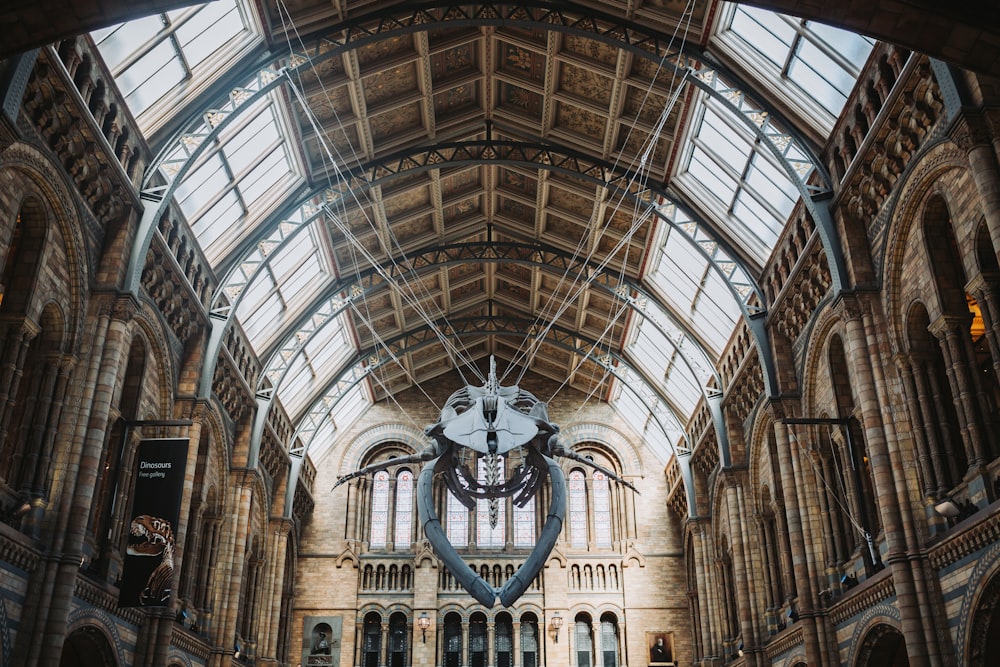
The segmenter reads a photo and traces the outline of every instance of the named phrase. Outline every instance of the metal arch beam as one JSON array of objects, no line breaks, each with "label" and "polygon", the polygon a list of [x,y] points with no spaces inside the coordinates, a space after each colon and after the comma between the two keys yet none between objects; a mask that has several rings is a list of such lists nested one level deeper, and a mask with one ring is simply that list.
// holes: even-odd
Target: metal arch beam
[{"label": "metal arch beam", "polygon": [[[289,348],[286,343],[273,353],[260,376],[255,393],[258,407],[251,436],[251,452],[258,451],[269,411],[278,390],[299,353],[318,333],[356,300],[374,290],[383,288],[386,283],[377,281],[381,274],[373,267],[361,278],[339,283],[327,291],[338,295],[346,291],[349,296],[322,299],[322,317],[317,319],[317,310],[311,310],[303,325],[295,327],[296,333],[285,338],[295,344]],[[567,272],[580,276],[588,265],[574,271],[572,260],[563,251],[538,245],[506,243],[477,243],[433,248],[409,257],[414,271],[436,270],[442,266],[470,261],[485,262],[506,262]],[[711,413],[723,459],[728,461],[729,443],[727,430],[719,406],[722,397],[721,390],[714,390],[706,386],[692,361],[663,328],[662,324],[646,310],[644,301],[658,302],[655,297],[628,283],[615,283],[608,280],[608,273],[598,274],[601,279],[591,282],[613,296],[622,299],[630,308],[652,324],[676,351],[692,376],[698,382]],[[721,389],[722,381],[706,356],[707,367]],[[311,329],[306,332],[302,330],[307,324]],[[264,387],[265,381],[271,383],[270,387]],[[280,367],[274,368],[275,362],[280,362]]]},{"label": "metal arch beam", "polygon": [[[593,361],[620,380],[623,387],[635,395],[646,407],[652,417],[666,437],[681,466],[690,516],[696,516],[695,493],[690,466],[691,449],[689,437],[675,413],[659,391],[648,383],[644,375],[625,358],[611,352],[604,352],[599,356],[564,341],[573,338],[584,340],[594,346],[595,342],[568,330],[562,330],[564,340],[552,340],[546,337],[546,342],[581,355]],[[299,425],[292,437],[292,442],[302,439],[304,422],[308,424],[304,432],[308,434],[302,446],[288,451],[292,458],[304,458],[321,426],[332,414],[336,406],[346,393],[383,365],[378,354],[379,348],[373,346],[359,353],[345,369],[324,388],[321,398],[314,404],[314,408]],[[482,317],[457,319],[444,323],[450,326],[444,334],[450,337],[479,333],[484,334],[523,337],[527,325],[538,329],[533,321],[511,318]],[[430,326],[425,325],[396,337],[389,344],[398,345],[400,341],[410,340],[415,344],[400,346],[399,351],[412,350],[440,342]],[[608,362],[612,358],[638,375],[652,395],[658,398],[667,412],[648,402],[648,397],[619,375],[617,366]],[[664,418],[672,419],[688,446],[677,448],[670,440],[671,431],[664,425]],[[292,466],[286,493],[286,507],[290,507],[297,481],[297,468]],[[466,331],[454,328],[455,322],[479,326]],[[480,327],[485,322],[507,324],[506,328],[493,326],[485,330]],[[373,358],[377,363],[364,363]]]},{"label": "metal arch beam", "polygon": [[[477,3],[473,5],[441,2],[412,3],[375,12],[333,26],[323,33],[343,35],[341,40],[320,37],[302,52],[276,57],[279,66],[261,68],[246,86],[235,87],[228,102],[205,112],[197,121],[178,133],[150,165],[143,186],[143,198],[160,202],[155,215],[145,216],[137,236],[126,286],[137,288],[143,260],[155,228],[155,222],[164,212],[174,190],[206,146],[239,111],[273,90],[282,79],[292,84],[292,74],[350,50],[403,33],[426,31],[431,24],[482,26],[522,25],[582,35],[657,61],[716,99],[720,105],[733,113],[763,142],[782,164],[813,214],[812,195],[824,196],[833,190],[824,166],[786,121],[784,130],[777,130],[771,119],[781,115],[770,109],[762,109],[762,104],[749,105],[745,91],[749,87],[740,78],[706,56],[699,48],[686,45],[674,51],[674,37],[606,13],[569,3],[522,0],[518,2]],[[813,171],[820,176],[821,184],[815,187],[808,183]],[[154,185],[159,171],[168,184]],[[736,86],[726,85],[722,79],[735,82]],[[836,263],[831,256],[831,271]]]},{"label": "metal arch beam", "polygon": [[[650,302],[659,305],[675,327],[690,338],[690,333],[681,322],[677,322],[655,296],[647,292],[640,286],[598,270],[595,263],[580,260],[561,250],[546,245],[508,242],[479,242],[430,247],[410,254],[405,273],[416,273],[462,263],[508,263],[540,268],[581,277],[589,276],[590,284],[603,290],[612,297],[621,299],[638,314],[649,321],[669,342],[680,355],[692,376],[699,380],[705,373],[700,373],[688,356],[680,349],[660,323],[647,312],[645,303]],[[262,385],[265,379],[272,384],[272,392],[285,369],[274,367],[275,362],[280,362],[287,368],[289,362],[308,341],[309,337],[349,306],[351,302],[379,289],[386,288],[387,281],[381,279],[389,272],[398,273],[403,272],[398,263],[391,260],[382,266],[368,268],[360,275],[332,284],[317,300],[326,307],[321,324],[315,321],[316,309],[306,312],[291,328],[295,332],[285,337],[285,341],[295,341],[295,348],[280,346],[270,354],[257,388],[259,394],[268,390]],[[722,388],[722,380],[706,354],[707,370]],[[304,326],[317,324],[307,335],[300,335]],[[338,296],[345,292],[349,295],[344,297]]]},{"label": "metal arch beam", "polygon": [[[342,172],[337,186],[320,188],[305,194],[301,203],[292,207],[288,215],[276,215],[261,227],[261,233],[246,240],[222,262],[223,271],[231,275],[255,252],[255,246],[264,241],[271,245],[281,241],[267,235],[270,230],[286,235],[285,230],[312,218],[323,203],[332,206],[351,199],[355,191],[385,184],[395,178],[454,165],[500,164],[547,170],[577,177],[609,190],[613,194],[649,208],[654,214],[687,240],[695,251],[711,266],[725,283],[746,316],[759,310],[747,304],[754,296],[761,305],[765,302],[765,295],[736,250],[707,223],[666,188],[639,178],[638,174],[615,164],[560,145],[537,142],[487,140],[443,143],[430,146],[417,146],[370,161]],[[657,197],[667,200],[677,215],[671,216],[654,202]],[[720,247],[729,257],[725,268],[714,255]],[[220,291],[233,292],[232,280],[222,280]],[[738,267],[746,279],[740,281],[734,275]],[[699,232],[706,234],[709,241],[697,238]],[[632,183],[642,183],[638,189],[632,188]]]},{"label": "metal arch beam", "polygon": [[[224,336],[246,288],[267,265],[271,257],[320,215],[330,202],[343,201],[357,188],[379,185],[405,174],[438,168],[445,164],[486,163],[510,164],[550,169],[585,179],[616,194],[648,207],[650,211],[687,239],[691,246],[722,279],[748,322],[762,310],[747,303],[753,295],[763,304],[763,293],[745,267],[741,267],[737,258],[727,262],[732,268],[723,267],[714,254],[720,246],[731,256],[737,256],[717,236],[706,242],[693,237],[701,229],[712,229],[663,189],[654,184],[634,193],[627,186],[638,177],[628,170],[569,149],[536,143],[486,140],[469,142],[452,142],[400,152],[358,167],[346,173],[338,188],[326,188],[308,194],[305,202],[284,211],[262,227],[264,232],[249,239],[241,248],[242,256],[228,261],[229,271],[216,292],[211,308],[212,326],[206,360],[199,386],[201,395],[209,395],[214,374],[214,361],[221,350]],[[698,342],[703,351],[705,347],[699,336],[657,298],[657,303],[690,340]],[[668,199],[675,208],[674,218],[654,203],[656,196]],[[766,340],[758,341],[758,354],[770,358],[770,346]],[[772,375],[773,362],[762,363],[766,376]],[[741,269],[746,281],[734,280],[737,268]],[[690,219],[686,222],[678,222],[677,211]],[[721,388],[720,378],[713,368],[716,381]]]},{"label": "metal arch beam", "polygon": [[[438,331],[451,338],[473,335],[496,335],[522,338],[526,335],[537,337],[538,332],[548,329],[545,342],[590,359],[614,375],[650,409],[650,413],[662,424],[663,418],[669,418],[688,444],[680,450],[691,452],[689,437],[671,401],[627,358],[613,351],[603,350],[596,356],[591,350],[578,347],[573,341],[580,340],[595,348],[597,341],[566,328],[557,326],[545,327],[530,319],[493,316],[455,318],[434,325],[447,327],[442,330],[425,324],[385,341],[383,346],[374,345],[360,351],[344,365],[344,369],[317,393],[319,397],[297,427],[291,441],[299,440],[305,431],[309,436],[301,447],[290,448],[289,453],[297,456],[308,450],[320,423],[311,415],[320,414],[324,420],[336,403],[350,389],[394,357],[439,343]],[[608,362],[614,360],[635,373],[663,406],[663,411],[650,407],[646,397],[642,396],[630,383],[617,372],[618,367]],[[302,422],[311,422],[313,426],[303,430]],[[671,433],[664,427],[664,433]]]}]

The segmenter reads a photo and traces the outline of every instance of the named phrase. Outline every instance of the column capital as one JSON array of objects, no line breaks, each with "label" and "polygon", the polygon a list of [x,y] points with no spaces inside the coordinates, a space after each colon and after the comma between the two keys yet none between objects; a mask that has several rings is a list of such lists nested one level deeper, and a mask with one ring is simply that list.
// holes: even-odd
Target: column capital
[{"label": "column capital", "polygon": [[955,121],[949,133],[950,139],[964,151],[968,153],[978,147],[989,146],[992,141],[993,128],[987,118],[977,113],[964,111]]}]

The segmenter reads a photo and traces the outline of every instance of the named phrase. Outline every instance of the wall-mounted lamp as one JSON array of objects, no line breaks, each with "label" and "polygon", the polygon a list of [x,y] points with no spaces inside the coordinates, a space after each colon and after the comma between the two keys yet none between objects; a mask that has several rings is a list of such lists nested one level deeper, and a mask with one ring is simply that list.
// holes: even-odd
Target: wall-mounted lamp
[{"label": "wall-mounted lamp", "polygon": [[955,501],[951,498],[946,496],[934,506],[935,511],[941,515],[948,518],[952,518],[956,517],[961,513],[961,509]]},{"label": "wall-mounted lamp", "polygon": [[563,622],[560,612],[556,611],[553,615],[550,621],[550,626],[554,632],[554,642],[558,644],[559,631],[562,626]]},{"label": "wall-mounted lamp", "polygon": [[422,643],[426,643],[426,632],[430,625],[430,619],[427,612],[421,612],[420,616],[417,620],[417,626],[421,629],[422,635]]}]

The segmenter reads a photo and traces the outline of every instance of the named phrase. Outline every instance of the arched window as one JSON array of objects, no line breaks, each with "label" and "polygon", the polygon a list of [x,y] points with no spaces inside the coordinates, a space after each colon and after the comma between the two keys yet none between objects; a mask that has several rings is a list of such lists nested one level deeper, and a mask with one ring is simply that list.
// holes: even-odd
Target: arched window
[{"label": "arched window", "polygon": [[513,641],[512,618],[507,614],[498,614],[495,624],[495,667],[512,667],[513,653]]},{"label": "arched window", "polygon": [[588,518],[587,513],[586,480],[583,471],[578,469],[571,471],[569,477],[570,530],[571,546],[585,549],[588,543],[587,528]]},{"label": "arched window", "polygon": [[445,617],[444,626],[444,641],[443,646],[444,654],[444,667],[460,667],[461,663],[462,649],[462,624],[459,614],[452,612]]},{"label": "arched window", "polygon": [[594,663],[593,660],[593,640],[591,632],[591,626],[590,617],[585,614],[581,614],[576,617],[574,630],[575,634],[575,647],[577,659],[577,667],[592,667]]},{"label": "arched window", "polygon": [[[506,522],[506,499],[478,499],[476,503],[477,515],[477,547],[490,548],[501,548],[505,545]],[[490,470],[490,464],[486,455],[478,458],[478,482],[496,484],[504,481],[504,457],[496,457],[494,470]]]},{"label": "arched window", "polygon": [[375,473],[373,482],[370,537],[369,546],[373,549],[381,549],[387,547],[388,528],[390,479],[388,472],[383,470]]},{"label": "arched window", "polygon": [[486,619],[485,615],[481,613],[476,613],[470,618],[469,631],[469,659],[468,663],[469,667],[486,667],[487,656],[488,652]]},{"label": "arched window", "polygon": [[468,546],[468,540],[469,518],[467,509],[458,498],[449,491],[447,491],[447,516],[446,521],[447,537],[450,543],[456,548]]},{"label": "arched window", "polygon": [[595,471],[593,477],[594,515],[595,545],[600,548],[610,548],[612,544],[610,486],[606,473]]},{"label": "arched window", "polygon": [[363,632],[364,636],[362,647],[362,661],[363,667],[379,667],[379,658],[381,651],[381,617],[376,612],[371,612],[365,616]]},{"label": "arched window", "polygon": [[537,617],[531,613],[526,613],[521,618],[521,667],[538,667],[538,626]]},{"label": "arched window", "polygon": [[600,648],[602,653],[603,663],[603,667],[618,667],[619,662],[618,645],[619,644],[617,619],[612,613],[605,613],[601,618],[601,641]]},{"label": "arched window", "polygon": [[514,532],[513,541],[515,547],[533,547],[536,541],[535,526],[535,498],[531,497],[525,503],[523,507],[514,506],[513,511]]},{"label": "arched window", "polygon": [[397,474],[396,479],[395,526],[394,545],[396,549],[408,548],[412,541],[412,534],[411,530],[413,511],[413,487],[414,483],[413,474],[410,470],[403,469]]},{"label": "arched window", "polygon": [[406,663],[407,631],[407,624],[406,615],[401,612],[394,612],[390,618],[389,635],[389,660],[388,667],[405,667]]}]

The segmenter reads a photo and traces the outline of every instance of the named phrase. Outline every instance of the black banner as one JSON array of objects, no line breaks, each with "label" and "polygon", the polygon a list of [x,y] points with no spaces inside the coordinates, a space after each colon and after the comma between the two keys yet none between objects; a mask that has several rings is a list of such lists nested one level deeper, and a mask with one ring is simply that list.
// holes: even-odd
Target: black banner
[{"label": "black banner", "polygon": [[151,439],[141,441],[136,450],[131,514],[126,530],[128,537],[120,586],[119,605],[125,607],[165,607],[170,599],[174,562],[176,531],[179,519],[189,439]]}]

